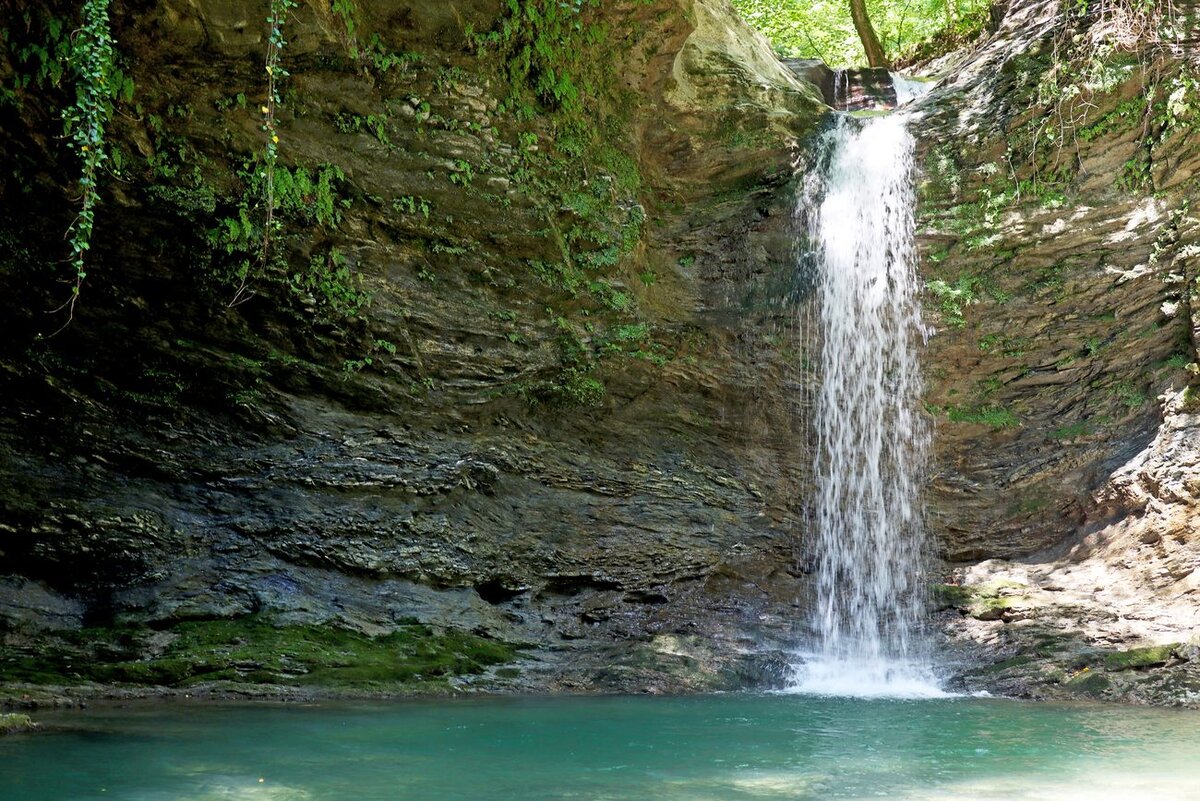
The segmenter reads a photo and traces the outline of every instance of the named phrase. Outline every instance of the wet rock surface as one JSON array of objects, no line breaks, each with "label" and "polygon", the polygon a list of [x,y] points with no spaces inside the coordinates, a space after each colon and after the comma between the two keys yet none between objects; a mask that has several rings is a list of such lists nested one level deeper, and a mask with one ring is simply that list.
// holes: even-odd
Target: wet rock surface
[{"label": "wet rock surface", "polygon": [[[305,5],[289,29],[290,88],[280,133],[288,167],[336,165],[337,225],[297,213],[283,248],[287,273],[314,263],[348,267],[371,302],[349,319],[333,318],[321,287],[275,276],[236,303],[211,233],[236,212],[260,133],[264,35],[242,2],[155,3],[114,23],[143,107],[117,116],[113,136],[134,166],[108,189],[93,247],[95,267],[73,324],[51,339],[44,312],[61,304],[61,234],[70,223],[73,159],[54,138],[62,123],[52,105],[0,106],[0,144],[32,178],[0,183],[10,216],[0,233],[1,308],[14,333],[0,344],[0,667],[7,700],[33,705],[159,693],[301,698],[324,692],[683,691],[778,684],[806,611],[806,391],[813,349],[795,312],[808,287],[795,268],[793,161],[826,112],[818,67],[798,77],[721,2],[611,3],[598,15],[612,36],[593,52],[610,81],[594,114],[616,122],[581,156],[568,118],[537,105],[519,118],[497,54],[466,35],[497,30],[500,3],[371,3],[358,22],[358,44],[380,61],[351,59],[345,26]],[[1037,95],[1065,23],[1052,3],[1013,4],[995,36],[948,66],[951,75],[913,109],[921,151],[919,233],[930,321],[927,410],[937,421],[930,521],[947,561],[939,624],[959,656],[959,686],[1036,697],[1088,697],[1195,703],[1200,425],[1192,363],[1197,362],[1196,125],[1164,122],[1147,134],[1137,103],[1184,65],[1169,48],[1123,62],[1083,108],[1070,107],[1071,144],[1042,147],[1047,109]],[[300,668],[330,647],[321,632],[337,632],[356,680],[341,687],[304,685]],[[439,657],[434,666],[398,644],[404,676],[360,679],[379,639],[407,633]],[[244,652],[239,626],[267,623],[296,636],[279,663]],[[220,652],[221,680],[200,677],[188,637]],[[128,680],[100,682],[80,659]],[[6,54],[0,78],[28,69]]]},{"label": "wet rock surface", "polygon": [[[917,105],[924,158],[919,212],[923,262],[937,331],[929,342],[927,407],[937,416],[936,467],[930,499],[933,522],[959,587],[940,623],[978,665],[966,673],[965,687],[1040,697],[1086,696],[1163,703],[1197,703],[1197,665],[1187,655],[1200,623],[1193,572],[1200,563],[1200,467],[1195,364],[1200,360],[1192,310],[1200,227],[1194,212],[1195,184],[1187,179],[1200,165],[1195,126],[1142,128],[1142,120],[1164,101],[1163,86],[1194,69],[1185,51],[1151,46],[1148,58],[1109,52],[1104,81],[1087,85],[1085,104],[1043,90],[1059,62],[1065,22],[1052,2],[1012,6],[1000,30]],[[1169,645],[1170,658],[1116,669],[1119,652]],[[1048,136],[1047,125],[1066,125]]]},{"label": "wet rock surface", "polygon": [[[211,282],[221,256],[205,240],[242,191],[232,178],[261,145],[256,99],[263,90],[261,12],[237,3],[160,4],[113,22],[143,109],[117,116],[113,136],[135,165],[106,202],[94,245],[96,276],[70,327],[47,341],[43,314],[58,285],[36,277],[62,239],[57,212],[9,221],[4,262],[5,279],[29,288],[3,300],[17,331],[2,355],[4,432],[0,436],[0,667],[11,698],[39,697],[38,684],[72,683],[65,698],[115,692],[105,674],[127,685],[186,682],[189,692],[229,693],[227,671],[272,688],[308,680],[258,658],[234,659],[245,638],[220,627],[269,621],[299,638],[284,655],[305,665],[324,629],[346,633],[351,663],[375,652],[356,636],[391,637],[419,623],[433,650],[458,653],[432,676],[354,679],[342,692],[471,690],[671,691],[777,682],[804,576],[794,569],[803,464],[796,459],[797,416],[788,392],[798,334],[778,301],[790,291],[792,150],[826,111],[815,88],[788,72],[724,3],[617,3],[586,18],[609,37],[593,54],[603,91],[586,115],[620,121],[581,156],[566,139],[581,121],[538,107],[531,120],[513,114],[501,56],[467,36],[499,29],[501,3],[370,3],[357,21],[358,60],[350,59],[346,27],[306,5],[289,22],[280,152],[287,165],[333,165],[341,221],[286,228],[279,240],[294,271],[315,260],[350,268],[370,303],[349,320],[332,319],[323,291],[258,280],[248,296]],[[20,206],[54,208],[71,166],[39,128],[57,119],[27,96],[25,118],[4,117],[5,149],[50,167]],[[224,658],[196,673],[204,658],[182,648],[196,625]],[[481,640],[516,649],[503,667],[475,659]]]}]

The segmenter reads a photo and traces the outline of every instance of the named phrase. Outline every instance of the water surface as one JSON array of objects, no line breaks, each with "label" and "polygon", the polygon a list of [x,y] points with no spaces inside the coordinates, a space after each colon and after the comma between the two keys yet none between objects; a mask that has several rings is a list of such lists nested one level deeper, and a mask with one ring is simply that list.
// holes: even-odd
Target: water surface
[{"label": "water surface", "polygon": [[974,698],[906,701],[733,695],[683,698],[603,698],[517,699],[298,706],[163,705],[42,715],[49,732],[0,740],[0,797],[6,801],[276,801],[534,801],[569,799],[604,801],[710,801],[892,798],[910,801],[1040,800],[1135,801],[1146,799],[1200,801],[1200,713],[1129,708],[1044,705]]}]

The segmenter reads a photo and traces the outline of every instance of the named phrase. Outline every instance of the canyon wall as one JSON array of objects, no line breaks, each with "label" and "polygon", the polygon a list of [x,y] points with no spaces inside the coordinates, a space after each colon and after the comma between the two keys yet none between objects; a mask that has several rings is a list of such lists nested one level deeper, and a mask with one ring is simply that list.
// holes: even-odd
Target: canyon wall
[{"label": "canyon wall", "polygon": [[[576,8],[539,1],[300,3],[285,19],[278,107],[265,119],[267,10],[241,0],[159,0],[112,5],[118,69],[133,91],[116,102],[85,282],[69,322],[70,251],[63,238],[78,210],[78,159],[62,136],[61,110],[75,98],[71,76],[56,73],[77,10],[63,2],[32,10],[9,0],[0,75],[0,142],[12,166],[1,178],[0,265],[7,336],[0,345],[0,674],[8,696],[36,698],[42,685],[85,696],[161,685],[188,692],[435,691],[442,689],[674,691],[776,684],[803,628],[808,591],[806,408],[818,347],[803,324],[809,278],[797,266],[793,165],[829,111],[818,89],[786,68],[722,0],[628,0]],[[983,42],[934,66],[942,80],[911,112],[920,147],[918,231],[929,321],[926,410],[937,426],[928,522],[944,556],[939,618],[961,686],[1025,694],[1195,700],[1200,422],[1195,392],[1197,355],[1196,76],[1193,54],[1162,42],[1124,52],[1080,50],[1096,23],[1041,2],[1013,5]],[[263,237],[268,190],[279,215]],[[280,138],[271,167],[266,121]]]}]

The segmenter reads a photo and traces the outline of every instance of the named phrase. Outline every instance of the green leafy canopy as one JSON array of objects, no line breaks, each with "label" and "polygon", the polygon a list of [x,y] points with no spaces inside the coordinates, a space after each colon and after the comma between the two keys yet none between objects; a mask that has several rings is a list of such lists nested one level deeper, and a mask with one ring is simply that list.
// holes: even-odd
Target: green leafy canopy
[{"label": "green leafy canopy", "polygon": [[[787,57],[818,58],[835,68],[865,65],[865,55],[851,18],[849,0],[733,0],[733,4],[749,23],[766,35],[780,54]],[[868,12],[889,59],[894,63],[937,54],[976,35],[987,24],[991,0],[867,0]]]}]

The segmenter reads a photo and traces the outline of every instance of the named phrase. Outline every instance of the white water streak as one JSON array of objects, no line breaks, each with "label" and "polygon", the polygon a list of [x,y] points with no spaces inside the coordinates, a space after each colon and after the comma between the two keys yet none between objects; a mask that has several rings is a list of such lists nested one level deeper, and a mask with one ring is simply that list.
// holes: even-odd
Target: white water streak
[{"label": "white water streak", "polygon": [[818,640],[798,671],[796,691],[843,695],[924,697],[939,695],[922,635],[925,612],[926,554],[921,490],[930,434],[919,410],[922,383],[917,352],[924,337],[913,248],[915,198],[912,177],[914,143],[900,114],[866,120],[841,119],[820,144],[826,163],[818,180],[810,180],[799,210],[817,254],[822,353],[820,386],[815,402],[815,515],[817,595],[812,624]]}]

